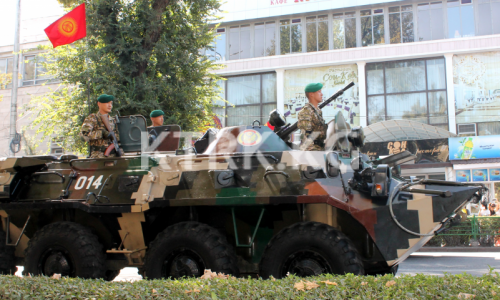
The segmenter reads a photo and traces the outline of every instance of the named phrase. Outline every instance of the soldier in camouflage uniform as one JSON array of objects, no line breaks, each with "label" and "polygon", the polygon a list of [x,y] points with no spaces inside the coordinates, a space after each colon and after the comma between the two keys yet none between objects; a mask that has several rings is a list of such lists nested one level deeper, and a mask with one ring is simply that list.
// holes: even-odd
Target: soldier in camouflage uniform
[{"label": "soldier in camouflage uniform", "polygon": [[[115,96],[103,94],[98,99],[99,112],[91,114],[86,118],[81,128],[80,135],[84,140],[90,144],[90,158],[105,158],[104,153],[107,147],[112,144],[112,136],[107,129],[102,120],[101,117],[108,118],[110,126],[119,142],[119,136],[116,124],[116,119],[108,117],[111,111],[114,98]],[[108,157],[116,157],[116,152],[114,149]]]},{"label": "soldier in camouflage uniform", "polygon": [[324,86],[320,83],[311,83],[306,86],[305,93],[309,101],[300,111],[298,114],[298,127],[301,132],[301,139],[300,150],[305,151],[324,151],[326,135],[326,131],[327,127],[322,116],[322,111],[318,108],[318,104],[322,101],[322,96],[321,88]]}]

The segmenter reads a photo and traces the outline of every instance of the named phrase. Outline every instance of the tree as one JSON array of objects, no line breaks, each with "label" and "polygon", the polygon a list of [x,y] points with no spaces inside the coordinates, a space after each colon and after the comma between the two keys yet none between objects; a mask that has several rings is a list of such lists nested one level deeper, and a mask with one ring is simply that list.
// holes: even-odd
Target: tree
[{"label": "tree", "polygon": [[[61,139],[61,146],[68,151],[86,153],[86,146],[78,135],[81,124],[90,111],[97,111],[96,99],[102,93],[115,95],[114,110],[123,115],[148,115],[153,109],[162,109],[166,114],[166,122],[179,124],[185,130],[196,130],[206,124],[211,117],[212,100],[218,96],[217,80],[221,78],[210,72],[219,67],[200,53],[200,49],[209,48],[215,34],[213,23],[217,21],[216,15],[220,7],[218,0],[108,0],[94,1],[86,0],[87,20],[87,37],[72,44],[48,50],[44,55],[46,72],[62,83],[58,88],[43,96],[33,98],[27,109],[34,112],[35,118],[32,125],[43,138],[57,137]],[[69,10],[80,4],[81,0],[58,0]]]}]

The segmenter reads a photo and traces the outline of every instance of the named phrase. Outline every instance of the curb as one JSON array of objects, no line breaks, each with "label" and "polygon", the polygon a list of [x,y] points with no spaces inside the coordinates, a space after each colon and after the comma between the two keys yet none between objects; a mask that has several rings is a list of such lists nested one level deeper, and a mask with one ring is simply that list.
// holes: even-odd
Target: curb
[{"label": "curb", "polygon": [[416,251],[417,252],[500,252],[500,247],[423,247]]}]

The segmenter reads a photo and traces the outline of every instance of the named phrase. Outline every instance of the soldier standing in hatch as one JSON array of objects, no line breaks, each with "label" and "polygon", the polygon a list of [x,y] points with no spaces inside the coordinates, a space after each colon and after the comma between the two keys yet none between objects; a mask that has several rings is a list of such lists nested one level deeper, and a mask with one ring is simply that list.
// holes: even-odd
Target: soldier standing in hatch
[{"label": "soldier standing in hatch", "polygon": [[[119,142],[119,136],[116,124],[116,119],[108,117],[110,112],[111,112],[113,104],[114,96],[104,94],[99,96],[97,100],[99,109],[97,113],[90,114],[85,120],[81,128],[80,135],[90,146],[90,158],[105,158],[104,153],[108,146],[112,144],[112,134],[110,134],[102,120],[103,117],[109,120],[109,124],[117,139]],[[113,150],[109,156],[110,157],[116,157],[116,150]]]},{"label": "soldier standing in hatch", "polygon": [[163,116],[165,115],[163,111],[161,110],[155,110],[150,113],[150,118],[152,122],[152,127],[161,126],[162,126],[164,122],[164,118]]},{"label": "soldier standing in hatch", "polygon": [[[161,110],[155,110],[150,113],[150,118],[152,122],[152,127],[162,126],[164,122],[164,112]],[[148,136],[149,146],[150,144],[151,146],[158,136],[158,134],[154,128],[149,128],[151,129],[149,132]]]},{"label": "soldier standing in hatch", "polygon": [[301,132],[301,137],[300,150],[305,151],[324,151],[327,127],[322,116],[322,111],[318,108],[318,104],[322,102],[323,95],[321,91],[323,85],[320,83],[311,83],[306,86],[305,91],[306,96],[309,102],[298,112],[298,127]]}]

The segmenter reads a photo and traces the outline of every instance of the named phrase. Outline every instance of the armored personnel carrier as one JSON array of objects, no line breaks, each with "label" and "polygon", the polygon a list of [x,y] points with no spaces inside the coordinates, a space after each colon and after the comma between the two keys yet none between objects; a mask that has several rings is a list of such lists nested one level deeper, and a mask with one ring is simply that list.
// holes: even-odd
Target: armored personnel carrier
[{"label": "armored personnel carrier", "polygon": [[[425,244],[430,238],[460,219],[457,213],[472,198],[481,196],[487,191],[480,185],[432,180],[408,182],[398,176],[397,165],[412,158],[411,153],[405,152],[371,163],[357,149],[365,143],[362,128],[349,128],[340,113],[329,125],[326,151],[307,152],[297,150],[288,140],[289,128],[277,113],[273,111],[271,121],[276,126],[273,130],[256,122],[252,125],[222,128],[218,133],[211,131],[196,145],[198,150],[156,151],[148,146],[146,122],[142,116],[118,117],[123,156],[98,159],[79,158],[71,155],[54,156],[8,157],[0,160],[0,215],[3,223],[0,232],[0,271],[4,274],[15,272],[17,266],[24,266],[24,274],[49,276],[55,273],[73,277],[113,279],[123,267],[138,267],[141,274],[148,278],[173,278],[202,275],[205,269],[230,274],[281,278],[288,273],[304,276],[326,273],[383,274],[393,272],[402,261]],[[164,139],[162,149],[176,149],[179,143],[180,127],[167,126],[161,129]]]}]

